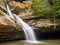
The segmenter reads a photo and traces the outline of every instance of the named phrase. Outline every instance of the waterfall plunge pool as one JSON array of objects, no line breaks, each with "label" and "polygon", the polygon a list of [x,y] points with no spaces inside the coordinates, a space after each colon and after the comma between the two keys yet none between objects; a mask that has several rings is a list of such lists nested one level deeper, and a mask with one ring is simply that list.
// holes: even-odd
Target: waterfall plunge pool
[{"label": "waterfall plunge pool", "polygon": [[10,41],[4,42],[0,42],[0,45],[60,45],[60,40],[40,40],[45,43],[29,43],[23,40],[18,40],[16,41]]}]

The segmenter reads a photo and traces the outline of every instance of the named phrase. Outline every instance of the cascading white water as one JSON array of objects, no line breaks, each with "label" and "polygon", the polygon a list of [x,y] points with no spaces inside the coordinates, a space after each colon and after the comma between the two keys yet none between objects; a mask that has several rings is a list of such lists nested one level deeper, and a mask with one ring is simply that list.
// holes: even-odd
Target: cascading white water
[{"label": "cascading white water", "polygon": [[31,28],[33,27],[31,27],[26,23],[19,17],[15,14],[11,12],[11,11],[7,3],[5,3],[6,7],[8,13],[11,18],[16,20],[16,21],[22,28],[25,34],[26,38],[27,41],[31,43],[42,43],[44,42],[36,41],[36,40],[33,29]]},{"label": "cascading white water", "polygon": [[12,14],[15,19],[19,25],[21,25],[26,37],[26,40],[35,41],[36,41],[34,33],[32,28],[20,18],[15,14]]},{"label": "cascading white water", "polygon": [[16,20],[19,25],[21,25],[22,28],[25,34],[26,38],[26,40],[31,41],[37,42],[36,41],[36,40],[33,29],[26,23],[19,17],[15,14],[13,14],[9,8],[8,4],[6,4],[7,8],[7,11],[11,17],[12,18]]}]

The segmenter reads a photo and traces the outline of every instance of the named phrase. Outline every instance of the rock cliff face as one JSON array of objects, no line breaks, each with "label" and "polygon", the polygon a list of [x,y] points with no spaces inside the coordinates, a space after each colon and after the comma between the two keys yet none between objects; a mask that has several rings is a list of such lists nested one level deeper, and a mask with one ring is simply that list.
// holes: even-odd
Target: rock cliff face
[{"label": "rock cliff face", "polygon": [[[0,16],[0,41],[11,40],[20,39],[24,38],[24,36],[23,32],[17,29],[14,21],[9,18],[9,16]],[[23,36],[22,37],[22,35],[23,35]]]},{"label": "rock cliff face", "polygon": [[[20,29],[20,26],[12,19],[11,18],[8,14],[7,15],[6,9],[2,0],[0,0],[0,41],[15,40],[16,39],[23,39],[24,37],[23,31],[19,29],[18,31],[18,26]],[[23,36],[22,37],[22,35],[23,35]]]},{"label": "rock cliff face", "polygon": [[[54,28],[54,24],[55,26],[58,24],[55,24],[54,23],[47,19],[40,19],[40,16],[38,19],[31,15],[32,13],[30,10],[31,2],[29,1],[25,1],[21,3],[19,2],[17,2],[13,0],[9,2],[9,6],[10,6],[12,12],[15,13],[20,17],[25,20],[26,20],[27,23],[34,29],[36,29],[34,31],[38,34],[40,35],[41,34],[45,32],[52,32],[52,29],[54,33],[54,31],[57,31],[52,28]],[[21,29],[21,26],[18,25],[15,20],[11,19],[11,18],[7,13],[6,9],[2,0],[0,0],[0,41],[11,40],[20,39],[24,39],[24,33]],[[35,19],[34,20],[34,18],[35,18]],[[59,28],[58,29],[59,31]]]},{"label": "rock cliff face", "polygon": [[[6,15],[0,15],[0,41],[5,41],[9,40],[22,39],[24,38],[24,34],[23,34],[22,30],[19,29],[19,31],[17,27],[16,29],[16,25],[17,25],[19,24],[15,24],[17,23],[9,17],[9,16],[5,14]],[[20,26],[19,27],[20,29]],[[23,36],[22,37],[22,35],[23,35]]]}]

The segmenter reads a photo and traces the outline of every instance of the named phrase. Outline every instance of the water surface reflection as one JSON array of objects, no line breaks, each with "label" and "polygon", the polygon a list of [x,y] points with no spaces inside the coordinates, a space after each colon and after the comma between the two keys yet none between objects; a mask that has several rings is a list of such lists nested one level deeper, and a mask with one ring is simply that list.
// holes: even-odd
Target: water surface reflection
[{"label": "water surface reflection", "polygon": [[0,42],[0,45],[60,45],[60,40],[44,40],[43,42],[45,43],[34,43],[36,44],[32,43],[29,43],[25,41],[14,41],[4,42]]}]

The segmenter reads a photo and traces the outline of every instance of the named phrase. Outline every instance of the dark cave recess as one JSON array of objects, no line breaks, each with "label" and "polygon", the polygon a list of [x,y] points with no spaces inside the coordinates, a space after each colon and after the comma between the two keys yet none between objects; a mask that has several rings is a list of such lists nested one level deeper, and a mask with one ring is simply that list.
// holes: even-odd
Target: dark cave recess
[{"label": "dark cave recess", "polygon": [[16,0],[14,1],[21,2],[26,1],[28,0]]}]

